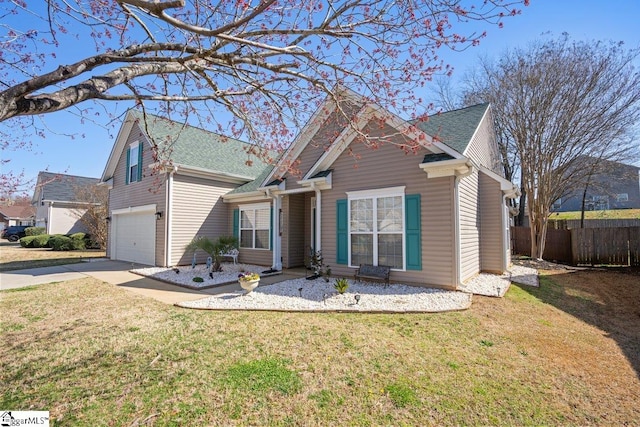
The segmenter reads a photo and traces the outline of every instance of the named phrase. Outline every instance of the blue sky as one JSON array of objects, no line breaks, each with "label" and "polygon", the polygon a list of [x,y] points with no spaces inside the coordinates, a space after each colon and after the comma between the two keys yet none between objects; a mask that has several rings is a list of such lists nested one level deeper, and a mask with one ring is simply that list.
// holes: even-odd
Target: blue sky
[{"label": "blue sky", "polygon": [[[462,52],[454,52],[441,55],[445,60],[455,67],[454,82],[470,69],[481,55],[497,56],[509,47],[522,46],[541,37],[543,33],[550,32],[555,38],[566,31],[574,40],[603,40],[624,41],[627,48],[640,47],[640,31],[637,26],[640,19],[640,0],[610,0],[606,2],[599,0],[531,0],[531,5],[523,9],[522,15],[505,20],[505,28],[492,27],[488,29],[488,35],[479,46]],[[24,172],[26,179],[34,179],[40,170],[100,178],[116,136],[118,127],[107,129],[87,120],[83,123],[74,110],[44,116],[47,136],[43,139],[34,136],[31,150],[3,151],[2,158],[12,160],[2,168],[18,173]],[[126,103],[107,105],[111,111],[122,113],[132,105]],[[103,112],[95,119],[103,124],[107,114]],[[11,120],[0,124],[10,128]],[[33,191],[32,186],[25,189],[29,195]],[[425,91],[424,97],[429,97]]]}]

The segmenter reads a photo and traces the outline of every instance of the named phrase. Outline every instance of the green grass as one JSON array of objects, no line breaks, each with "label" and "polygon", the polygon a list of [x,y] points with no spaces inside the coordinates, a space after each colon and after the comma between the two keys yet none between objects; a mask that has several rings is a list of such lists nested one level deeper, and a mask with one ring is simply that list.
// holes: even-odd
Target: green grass
[{"label": "green grass", "polygon": [[550,425],[621,424],[637,414],[638,379],[621,349],[629,348],[612,339],[602,330],[577,319],[558,307],[584,308],[594,300],[578,298],[556,278],[544,277],[542,289],[523,289],[513,285],[505,299],[476,297],[471,310],[452,313],[406,315],[197,311],[168,306],[90,278],[0,293],[4,346],[0,347],[1,407],[49,410],[56,426],[144,425],[163,426],[206,425],[354,425]]},{"label": "green grass", "polygon": [[[640,209],[620,209],[618,210],[585,211],[585,219],[640,219]],[[573,211],[571,212],[558,212],[550,214],[549,219],[557,220],[576,219],[581,219],[581,211]]]}]

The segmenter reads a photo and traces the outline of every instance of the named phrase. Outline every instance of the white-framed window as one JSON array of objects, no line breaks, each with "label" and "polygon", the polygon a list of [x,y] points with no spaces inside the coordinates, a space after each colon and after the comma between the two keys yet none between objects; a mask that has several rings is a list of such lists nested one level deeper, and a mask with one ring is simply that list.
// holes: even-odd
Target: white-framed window
[{"label": "white-framed window", "polygon": [[349,228],[349,257],[351,266],[357,266],[361,264],[368,264],[389,266],[395,269],[404,269],[404,238],[405,234],[404,193],[404,186],[383,189],[352,192],[348,192]]},{"label": "white-framed window", "polygon": [[555,211],[561,208],[562,204],[562,198],[558,198],[552,205],[552,210]]},{"label": "white-framed window", "polygon": [[629,199],[628,194],[629,193],[618,193],[620,194],[616,194],[616,201],[619,202],[628,202]]},{"label": "white-framed window", "polygon": [[269,203],[249,205],[240,207],[240,247],[254,249],[270,249],[271,219],[271,208]]},{"label": "white-framed window", "polygon": [[139,142],[134,142],[136,143],[131,144],[129,150],[129,168],[127,172],[128,174],[128,181],[129,183],[138,181],[139,173]]}]

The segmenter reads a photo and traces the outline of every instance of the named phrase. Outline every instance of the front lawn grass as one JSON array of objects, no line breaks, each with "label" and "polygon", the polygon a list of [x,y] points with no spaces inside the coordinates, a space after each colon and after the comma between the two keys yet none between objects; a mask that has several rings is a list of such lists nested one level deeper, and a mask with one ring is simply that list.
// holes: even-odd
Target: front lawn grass
[{"label": "front lawn grass", "polygon": [[100,258],[105,256],[105,250],[54,251],[48,248],[22,248],[19,243],[2,242],[0,245],[0,272],[32,268],[71,264],[80,262],[84,259],[93,258]]},{"label": "front lawn grass", "polygon": [[[56,426],[141,425],[166,426],[203,425],[348,425],[608,425],[637,424],[640,418],[637,399],[640,394],[640,319],[615,299],[639,300],[637,277],[607,272],[579,272],[543,276],[541,289],[512,286],[504,299],[475,297],[472,309],[462,312],[408,315],[199,311],[168,306],[93,279],[84,279],[0,293],[4,344],[0,349],[0,369],[3,387],[0,408],[49,410]],[[619,289],[621,294],[604,291],[604,287]]]},{"label": "front lawn grass", "polygon": [[[615,210],[585,211],[585,219],[640,219],[640,209],[619,209]],[[571,212],[555,212],[550,214],[549,219],[555,220],[576,219],[581,219],[581,211],[573,211]]]}]

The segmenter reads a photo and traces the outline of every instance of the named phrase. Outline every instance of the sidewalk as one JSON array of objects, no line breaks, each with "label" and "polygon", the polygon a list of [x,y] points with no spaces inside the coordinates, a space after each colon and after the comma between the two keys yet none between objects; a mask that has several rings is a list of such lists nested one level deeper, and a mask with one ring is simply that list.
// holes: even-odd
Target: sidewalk
[{"label": "sidewalk", "polygon": [[127,271],[132,268],[130,263],[110,260],[91,261],[59,266],[45,267],[4,272],[0,272],[0,290],[16,289],[24,287],[78,279],[90,277],[121,287],[129,291],[149,297],[165,303],[171,304],[203,298],[211,294],[211,292],[206,293],[201,291],[188,289],[137,275]]}]

